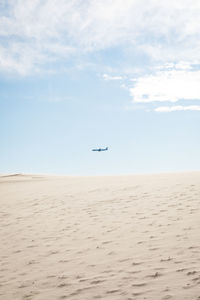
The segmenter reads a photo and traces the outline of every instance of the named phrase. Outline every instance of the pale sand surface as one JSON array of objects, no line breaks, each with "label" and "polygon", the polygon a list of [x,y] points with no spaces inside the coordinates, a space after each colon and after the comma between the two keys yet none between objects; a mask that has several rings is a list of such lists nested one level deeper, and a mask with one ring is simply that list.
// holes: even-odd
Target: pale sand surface
[{"label": "pale sand surface", "polygon": [[25,299],[29,300],[80,299],[150,299],[157,300],[161,299],[194,300],[200,299],[200,173],[193,173],[104,177],[56,177],[23,175],[7,176],[0,176],[0,257],[1,261],[0,272],[0,299],[5,300]]}]

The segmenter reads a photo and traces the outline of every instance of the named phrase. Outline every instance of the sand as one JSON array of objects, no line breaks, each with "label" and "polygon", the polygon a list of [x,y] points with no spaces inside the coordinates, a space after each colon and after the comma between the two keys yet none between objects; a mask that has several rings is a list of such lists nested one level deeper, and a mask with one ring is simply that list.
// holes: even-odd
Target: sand
[{"label": "sand", "polygon": [[11,176],[0,176],[0,257],[1,261],[0,272],[0,299],[5,300],[25,299],[30,300],[81,299],[118,299],[122,300],[139,299],[181,299],[195,300],[200,299],[200,172],[192,173],[104,177],[74,177],[22,175],[18,174]]}]

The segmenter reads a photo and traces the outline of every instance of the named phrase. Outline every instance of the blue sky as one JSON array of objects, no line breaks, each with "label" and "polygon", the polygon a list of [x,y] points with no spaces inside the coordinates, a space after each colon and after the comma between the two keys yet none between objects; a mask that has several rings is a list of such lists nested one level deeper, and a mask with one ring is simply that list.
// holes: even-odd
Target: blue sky
[{"label": "blue sky", "polygon": [[[200,67],[199,22],[200,4],[194,0],[165,1],[151,0],[102,0],[96,1],[62,0],[58,2],[54,0],[35,0],[31,1],[19,0],[0,0],[0,138],[1,142],[0,153],[0,173],[42,173],[76,175],[95,175],[145,173],[200,170],[199,154],[200,150]],[[92,147],[109,147],[109,151],[101,153],[91,152]]]}]

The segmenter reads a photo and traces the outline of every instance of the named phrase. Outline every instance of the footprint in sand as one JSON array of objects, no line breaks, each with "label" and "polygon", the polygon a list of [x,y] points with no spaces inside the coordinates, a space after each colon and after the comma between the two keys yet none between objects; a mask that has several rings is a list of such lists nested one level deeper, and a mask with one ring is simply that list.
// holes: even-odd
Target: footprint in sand
[{"label": "footprint in sand", "polygon": [[66,283],[62,283],[57,286],[59,288],[63,288],[69,286],[71,284]]},{"label": "footprint in sand", "polygon": [[[145,293],[141,292],[135,292],[131,294],[133,295],[132,296],[136,297],[141,295]],[[132,300],[132,298],[129,299]],[[144,297],[144,299],[145,299],[145,298]]]},{"label": "footprint in sand", "polygon": [[162,300],[165,300],[173,298],[172,297],[172,295],[167,295],[163,297],[162,296]]},{"label": "footprint in sand", "polygon": [[155,273],[151,275],[147,275],[147,277],[154,278],[156,278],[162,276],[162,274],[158,272],[155,272]]},{"label": "footprint in sand", "polygon": [[94,285],[102,283],[106,281],[107,280],[94,280],[89,283],[93,285]]},{"label": "footprint in sand", "polygon": [[193,275],[197,273],[196,271],[191,271],[187,273],[188,276]]},{"label": "footprint in sand", "polygon": [[119,290],[121,289],[116,289],[112,290],[109,290],[105,293],[109,294],[113,294],[121,291]]},{"label": "footprint in sand", "polygon": [[143,282],[142,283],[138,283],[132,284],[132,287],[142,287],[147,285],[147,283]]}]

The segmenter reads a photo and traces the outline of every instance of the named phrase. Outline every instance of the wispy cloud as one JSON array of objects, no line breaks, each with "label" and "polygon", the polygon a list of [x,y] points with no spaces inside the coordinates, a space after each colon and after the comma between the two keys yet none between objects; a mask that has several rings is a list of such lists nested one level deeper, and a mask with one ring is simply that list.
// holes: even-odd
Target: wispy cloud
[{"label": "wispy cloud", "polygon": [[49,62],[59,60],[67,60],[73,56],[80,56],[112,47],[128,47],[132,52],[145,53],[151,61],[158,62],[179,61],[200,62],[200,24],[199,20],[200,4],[197,0],[179,0],[175,1],[145,0],[101,0],[97,1],[89,0],[73,0],[69,1],[63,0],[35,0],[31,1],[23,0],[0,0],[0,71],[14,71],[25,75],[45,67]]},{"label": "wispy cloud", "polygon": [[180,105],[178,106],[164,106],[158,107],[154,110],[157,112],[164,113],[178,111],[200,111],[200,107],[199,105],[195,105],[187,106]]},{"label": "wispy cloud", "polygon": [[140,77],[134,82],[134,86],[130,88],[130,93],[133,99],[133,102],[145,103],[156,102],[154,101],[160,102],[167,101],[172,102],[176,102],[180,100],[200,100],[200,70],[189,70],[173,68],[169,70],[165,70],[165,67],[161,72],[161,70],[152,75],[152,74]]},{"label": "wispy cloud", "polygon": [[103,79],[106,80],[121,80],[124,78],[121,76],[114,76],[106,74],[103,74]]}]

